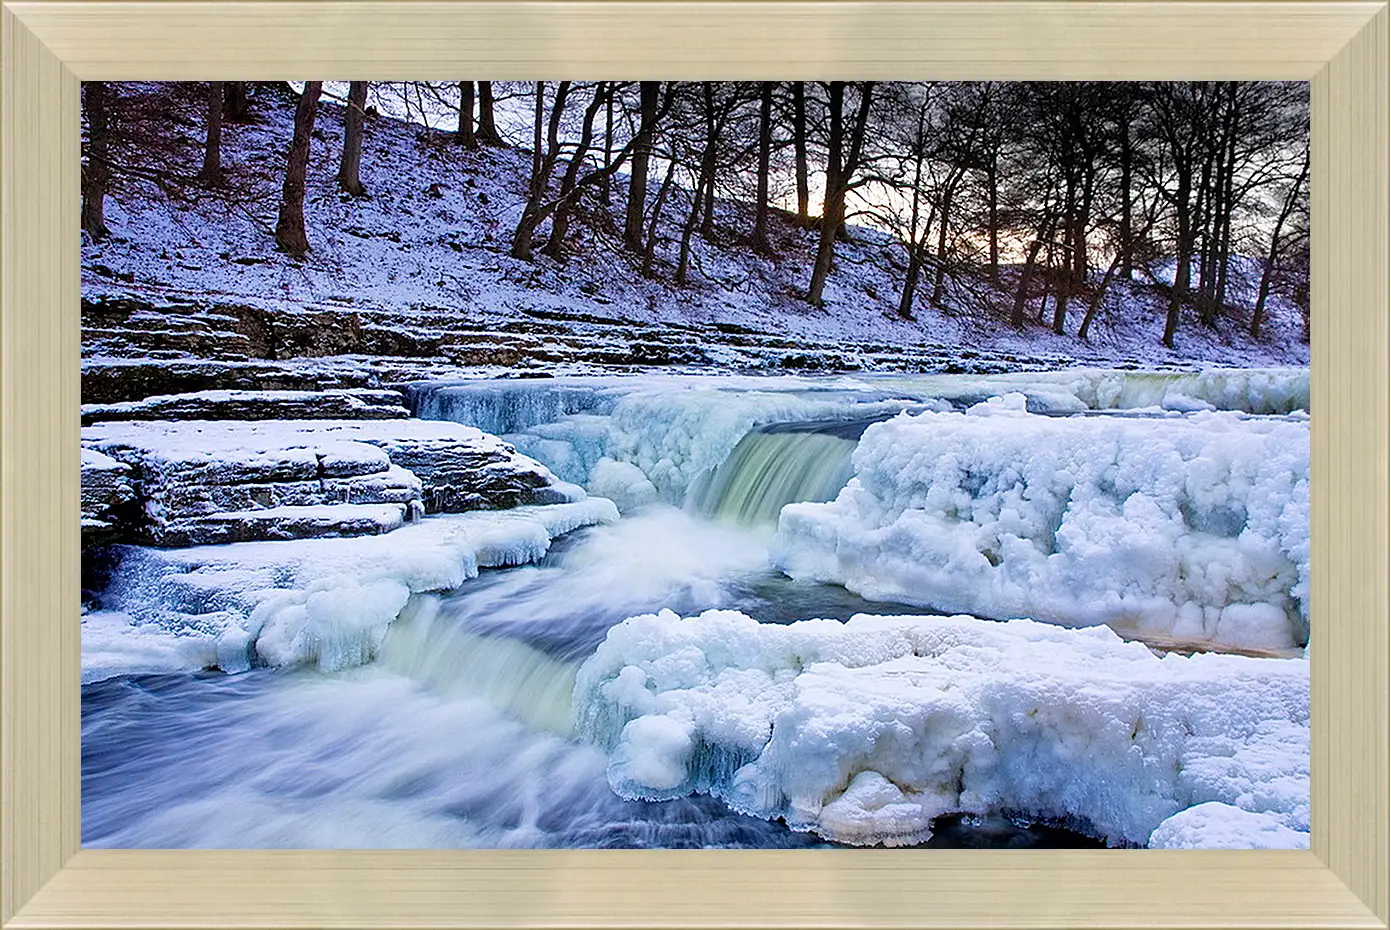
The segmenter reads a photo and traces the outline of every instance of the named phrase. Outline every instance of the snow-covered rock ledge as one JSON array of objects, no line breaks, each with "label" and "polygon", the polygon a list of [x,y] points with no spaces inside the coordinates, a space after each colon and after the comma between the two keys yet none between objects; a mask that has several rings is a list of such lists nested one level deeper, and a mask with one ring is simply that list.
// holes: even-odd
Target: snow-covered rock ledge
[{"label": "snow-covered rock ledge", "polygon": [[499,439],[465,425],[400,417],[393,419],[181,420],[112,421],[83,427],[82,442],[89,455],[84,460],[83,480],[96,486],[106,475],[98,466],[113,460],[128,467],[128,482],[139,498],[133,519],[121,528],[123,541],[175,546],[390,532],[422,513],[446,513],[563,502],[583,497],[583,491],[557,480],[549,470]]},{"label": "snow-covered rock ledge", "polygon": [[792,504],[783,509],[773,553],[776,565],[794,577],[837,583],[865,597],[996,618],[1025,617],[1072,627],[1104,623],[1134,634],[1252,649],[1286,650],[1308,642],[1309,434],[1307,416],[1254,418],[1244,414],[1210,412],[1187,415],[1045,417],[1025,413],[1023,394],[1010,394],[959,413],[906,414],[868,428],[854,454],[855,479],[829,504]]},{"label": "snow-covered rock ledge", "polygon": [[745,812],[846,843],[901,845],[927,840],[933,818],[948,812],[1015,812],[1037,818],[1057,818],[1118,844],[1167,846],[1300,847],[1308,845],[1308,662],[1303,659],[1260,659],[1214,654],[1157,656],[1143,645],[1124,642],[1104,626],[1074,630],[1022,620],[998,622],[965,617],[872,617],[767,625],[733,611],[713,611],[685,620],[668,611],[629,619],[615,628],[579,672],[574,693],[577,732],[610,751],[609,784],[624,797],[659,799],[706,792]]},{"label": "snow-covered rock ledge", "polygon": [[237,673],[259,663],[274,666],[305,664],[331,671],[371,661],[391,625],[415,594],[456,589],[484,568],[519,565],[542,558],[554,538],[584,526],[618,520],[614,505],[601,497],[567,503],[429,517],[385,535],[233,544],[170,549],[115,545],[104,551],[106,581],[98,609],[83,615],[83,682],[124,674],[211,668]]}]

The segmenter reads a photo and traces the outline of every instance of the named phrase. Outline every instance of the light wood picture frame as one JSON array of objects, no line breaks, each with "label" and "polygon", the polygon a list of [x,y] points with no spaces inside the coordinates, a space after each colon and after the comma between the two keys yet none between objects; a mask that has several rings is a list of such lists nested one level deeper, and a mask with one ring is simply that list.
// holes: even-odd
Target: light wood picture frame
[{"label": "light wood picture frame", "polygon": [[[1388,799],[1388,612],[1391,607],[1391,495],[1388,488],[1391,394],[1391,329],[1388,311],[1388,6],[1377,2],[808,2],[603,0],[488,2],[5,2],[0,83],[0,834],[0,924],[5,927],[172,926],[1099,926],[1386,927],[1391,916],[1391,803]],[[1014,851],[570,852],[278,852],[104,851],[80,849],[79,528],[79,82],[84,79],[457,78],[468,74],[493,78],[656,78],[1291,79],[1312,81],[1312,849],[1307,852]]]}]

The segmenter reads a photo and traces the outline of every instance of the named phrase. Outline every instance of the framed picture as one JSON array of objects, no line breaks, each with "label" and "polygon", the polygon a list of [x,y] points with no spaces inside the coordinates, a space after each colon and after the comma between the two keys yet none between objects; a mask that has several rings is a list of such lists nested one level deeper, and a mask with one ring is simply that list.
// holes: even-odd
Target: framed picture
[{"label": "framed picture", "polygon": [[[1388,919],[1388,617],[1391,613],[1388,12],[1382,4],[719,3],[64,4],[4,3],[0,155],[0,581],[3,925],[595,925],[1386,926]],[[960,810],[1015,810],[1036,777],[984,775],[985,742],[1088,726],[1127,700],[1066,671],[1081,656],[1143,677],[1113,764],[1160,783],[1155,758],[1211,774],[1184,802],[1121,799],[1059,754],[1017,745],[1072,801],[1039,820],[950,820]],[[1024,364],[998,339],[929,361],[912,340],[934,333],[1033,328],[1076,353],[1094,321],[1108,343],[1088,359],[1156,368],[1191,314],[1244,366],[1308,360],[1308,374],[1078,374],[1069,359]],[[262,244],[188,213],[159,234],[110,236],[94,147],[121,144],[130,169],[112,226],[166,221],[130,190],[169,192],[168,173],[196,148],[202,169],[178,197],[244,184],[275,189],[278,218],[229,196],[212,208],[265,227]],[[1148,188],[1108,161],[1105,183],[1074,162],[1077,127],[1142,101],[1156,153]],[[959,180],[988,171],[990,127],[1071,125],[1061,155],[1022,132],[1005,188]],[[315,236],[371,268],[341,295],[313,286]],[[904,714],[966,719],[940,748],[957,780],[913,767],[926,732]],[[1145,687],[1204,702],[1180,750],[1143,731],[1170,712]],[[434,698],[464,682],[502,715],[430,724]],[[637,269],[690,308],[680,322],[605,305],[658,290],[624,278]],[[335,795],[335,834],[307,829],[338,758],[369,788]],[[1227,481],[1162,497],[1170,448]],[[1030,537],[1048,474],[1066,472],[1066,512]],[[809,183],[796,122],[809,104],[828,166]],[[214,689],[218,734],[234,701],[250,739],[196,739]],[[945,497],[920,468],[925,444],[962,462]],[[621,230],[598,194],[622,183],[645,193]],[[318,145],[344,153],[331,192],[303,174]],[[319,747],[289,768],[237,748],[307,741]],[[481,570],[537,562],[478,581],[485,609],[440,595]],[[613,797],[678,805],[648,822],[618,823]],[[446,817],[406,815],[465,766]],[[1238,170],[1240,112],[1270,128]],[[197,310],[162,315],[138,296],[149,282]],[[1272,715],[1193,735],[1230,708],[1259,705]],[[1205,169],[1181,162],[1204,132],[1226,139]],[[451,292],[477,311],[473,330],[440,323]],[[1147,236],[1159,213],[1175,224],[1178,262]],[[416,315],[409,329],[362,312],[395,299]],[[363,350],[384,340],[418,340],[437,361],[411,368],[422,352]],[[817,321],[836,305],[877,308],[871,322]],[[325,323],[300,324],[274,305],[308,300]],[[873,761],[841,762],[824,749],[872,743]],[[253,81],[258,118],[237,129],[238,98]],[[212,380],[188,358],[219,358],[241,373]],[[812,193],[851,225],[811,224]],[[239,673],[252,666],[318,669],[320,678]],[[1290,329],[1293,348],[1257,340],[1262,325]],[[283,785],[260,795],[227,788],[239,777]],[[716,141],[736,123],[749,139],[739,155]],[[159,792],[176,817],[131,813]],[[298,355],[327,357],[300,391]],[[1238,195],[1260,186],[1259,204],[1233,223]],[[351,672],[368,661],[391,664],[392,680]],[[1119,204],[1109,219],[1088,218],[1092,196]],[[568,756],[576,732],[605,752]],[[522,315],[488,315],[504,290]],[[938,849],[803,849],[828,843]],[[1088,588],[1098,563],[1125,575]],[[257,131],[289,154],[257,155]],[[1164,332],[1125,328],[1144,311]],[[774,113],[790,120],[774,156]],[[988,531],[959,514],[990,509]],[[398,365],[359,384],[361,366]],[[1117,468],[1087,470],[1117,447]]]}]

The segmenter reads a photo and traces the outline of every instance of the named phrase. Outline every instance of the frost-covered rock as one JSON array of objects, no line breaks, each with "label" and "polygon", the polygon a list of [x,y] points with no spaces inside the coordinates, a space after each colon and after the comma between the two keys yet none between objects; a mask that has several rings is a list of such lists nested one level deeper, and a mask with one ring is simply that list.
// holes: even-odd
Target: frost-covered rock
[{"label": "frost-covered rock", "polygon": [[1043,417],[1025,413],[1023,396],[1015,393],[958,413],[906,415],[869,427],[853,457],[856,476],[832,503],[788,505],[782,512],[773,558],[792,577],[838,583],[866,597],[999,618],[1024,617],[1071,626],[1105,623],[1134,633],[1253,649],[1285,649],[1308,641],[1309,441],[1307,418],[1254,418],[1229,412],[1162,417]]},{"label": "frost-covered rock", "polygon": [[483,568],[519,565],[543,557],[553,538],[585,526],[617,520],[617,511],[609,500],[593,498],[571,503],[430,517],[384,535],[235,544],[168,549],[121,545],[106,550],[108,583],[100,595],[100,609],[86,615],[83,622],[84,680],[139,671],[216,667],[232,673],[257,664],[281,665],[310,664],[329,671],[370,661],[390,626],[413,594],[456,589]]},{"label": "frost-covered rock", "polygon": [[326,536],[352,536],[381,534],[400,528],[406,521],[408,504],[343,504],[276,507],[256,510],[221,512],[173,521],[165,526],[160,538],[161,545],[184,546],[252,541],[305,539]]},{"label": "frost-covered rock", "polygon": [[83,448],[81,459],[81,513],[83,542],[87,545],[114,538],[132,517],[131,511],[137,499],[135,490],[131,483],[131,469],[126,465],[95,450]]},{"label": "frost-covered rock", "polygon": [[83,428],[83,447],[127,465],[144,514],[136,537],[158,545],[179,546],[219,542],[384,532],[423,512],[456,512],[578,500],[583,492],[559,481],[544,467],[500,440],[463,425],[401,418],[388,420],[122,421],[100,423]]},{"label": "frost-covered rock", "polygon": [[265,390],[227,390],[147,397],[143,400],[108,404],[83,404],[82,414],[83,424],[114,420],[230,420],[313,419],[394,419],[408,416],[403,394],[396,391],[364,389],[340,389],[319,391]]},{"label": "frost-covered rock", "polygon": [[[575,691],[576,731],[610,752],[609,783],[624,797],[663,798],[709,792],[739,810],[847,843],[896,845],[924,841],[934,818],[948,812],[1011,813],[1064,820],[1116,843],[1143,844],[1178,812],[1212,800],[1250,812],[1286,829],[1264,835],[1294,846],[1308,840],[1308,663],[1301,659],[1258,659],[1214,654],[1158,656],[1102,627],[1071,630],[1024,620],[995,622],[966,617],[853,617],[847,624],[825,619],[773,626],[727,610],[683,620],[669,611],[629,619],[613,629],[578,674]],[[1198,843],[1203,841],[1201,820],[1188,819]]]}]

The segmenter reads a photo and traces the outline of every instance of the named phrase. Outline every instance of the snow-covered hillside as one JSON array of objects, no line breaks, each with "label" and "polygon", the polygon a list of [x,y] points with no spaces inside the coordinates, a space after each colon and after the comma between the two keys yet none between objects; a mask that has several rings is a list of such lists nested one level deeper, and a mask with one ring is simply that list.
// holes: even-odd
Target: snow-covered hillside
[{"label": "snow-covered hillside", "polygon": [[[1239,319],[1219,320],[1216,330],[1185,318],[1174,352],[1158,344],[1163,325],[1162,280],[1112,287],[1088,343],[1035,323],[1018,333],[1006,323],[1011,296],[977,284],[950,297],[944,311],[919,303],[915,321],[902,320],[895,311],[904,268],[902,252],[885,233],[858,226],[840,247],[822,310],[798,298],[810,275],[815,233],[775,213],[773,257],[759,257],[747,246],[752,212],[744,203],[720,201],[713,241],[696,238],[693,281],[685,289],[671,285],[676,243],[664,244],[651,279],[618,244],[624,184],[616,184],[608,210],[587,207],[578,220],[566,260],[517,261],[506,249],[524,200],[530,153],[509,147],[463,151],[447,135],[375,114],[366,121],[362,174],[369,196],[360,200],[338,193],[334,179],[342,137],[342,107],[326,102],[320,109],[312,144],[306,213],[312,250],[302,262],[277,251],[272,233],[293,113],[291,92],[258,87],[251,123],[223,127],[224,191],[179,179],[196,173],[202,138],[202,92],[197,85],[119,85],[127,110],[140,112],[129,135],[158,140],[127,151],[126,160],[148,156],[135,173],[118,174],[106,211],[112,238],[83,248],[83,292],[90,309],[85,345],[90,367],[109,357],[157,352],[198,357],[269,359],[346,354],[435,357],[461,365],[533,363],[713,364],[739,367],[906,368],[945,370],[983,354],[1040,369],[1079,363],[1252,366],[1308,364],[1300,314],[1287,300],[1275,299],[1263,338],[1253,342]],[[307,311],[329,314],[317,337],[278,345],[247,329],[247,314],[274,314],[267,329],[310,326],[283,319]],[[156,337],[130,319],[131,309],[161,317],[176,312],[186,332]],[[644,351],[604,351],[637,340]]]}]

